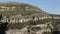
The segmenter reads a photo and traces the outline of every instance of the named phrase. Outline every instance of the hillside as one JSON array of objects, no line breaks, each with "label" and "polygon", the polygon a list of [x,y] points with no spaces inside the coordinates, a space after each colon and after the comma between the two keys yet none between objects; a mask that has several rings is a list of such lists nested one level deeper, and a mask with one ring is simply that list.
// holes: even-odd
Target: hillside
[{"label": "hillside", "polygon": [[45,12],[41,9],[32,5],[23,3],[17,2],[0,2],[0,13],[4,14],[5,15],[11,15],[9,16],[19,14],[25,15],[38,14],[43,13],[47,13]]}]

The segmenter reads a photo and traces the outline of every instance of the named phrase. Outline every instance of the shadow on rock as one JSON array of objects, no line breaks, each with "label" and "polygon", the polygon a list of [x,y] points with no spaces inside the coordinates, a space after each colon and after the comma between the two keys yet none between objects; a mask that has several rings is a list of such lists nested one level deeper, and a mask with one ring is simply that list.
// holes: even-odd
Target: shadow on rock
[{"label": "shadow on rock", "polygon": [[60,31],[53,31],[52,34],[60,34]]}]

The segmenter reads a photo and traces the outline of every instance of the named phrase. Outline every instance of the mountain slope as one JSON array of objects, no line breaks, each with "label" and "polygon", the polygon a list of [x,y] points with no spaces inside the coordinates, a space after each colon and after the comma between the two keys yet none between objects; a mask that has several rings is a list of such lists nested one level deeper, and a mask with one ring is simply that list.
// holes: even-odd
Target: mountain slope
[{"label": "mountain slope", "polygon": [[5,15],[14,15],[18,14],[27,15],[36,14],[45,13],[47,13],[42,10],[43,9],[39,9],[39,8],[28,4],[17,2],[0,2],[0,13],[4,14]]}]

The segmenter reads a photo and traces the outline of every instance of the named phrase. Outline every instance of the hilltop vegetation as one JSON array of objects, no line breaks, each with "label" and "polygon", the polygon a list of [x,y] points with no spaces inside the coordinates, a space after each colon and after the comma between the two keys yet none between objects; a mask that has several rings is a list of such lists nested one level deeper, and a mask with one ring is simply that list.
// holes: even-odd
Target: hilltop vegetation
[{"label": "hilltop vegetation", "polygon": [[1,3],[0,1],[0,13],[4,14],[5,15],[14,15],[18,14],[27,15],[35,14],[46,13],[41,9],[39,9],[39,8],[28,4],[16,2],[3,2]]}]

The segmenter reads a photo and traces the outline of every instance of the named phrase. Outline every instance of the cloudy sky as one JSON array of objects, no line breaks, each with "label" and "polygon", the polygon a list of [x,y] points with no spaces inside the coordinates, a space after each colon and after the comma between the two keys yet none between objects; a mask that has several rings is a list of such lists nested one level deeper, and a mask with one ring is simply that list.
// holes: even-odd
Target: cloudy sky
[{"label": "cloudy sky", "polygon": [[36,6],[49,13],[54,14],[60,14],[60,0],[0,0],[0,2],[9,2],[7,1],[12,2],[21,2],[29,4]]}]

